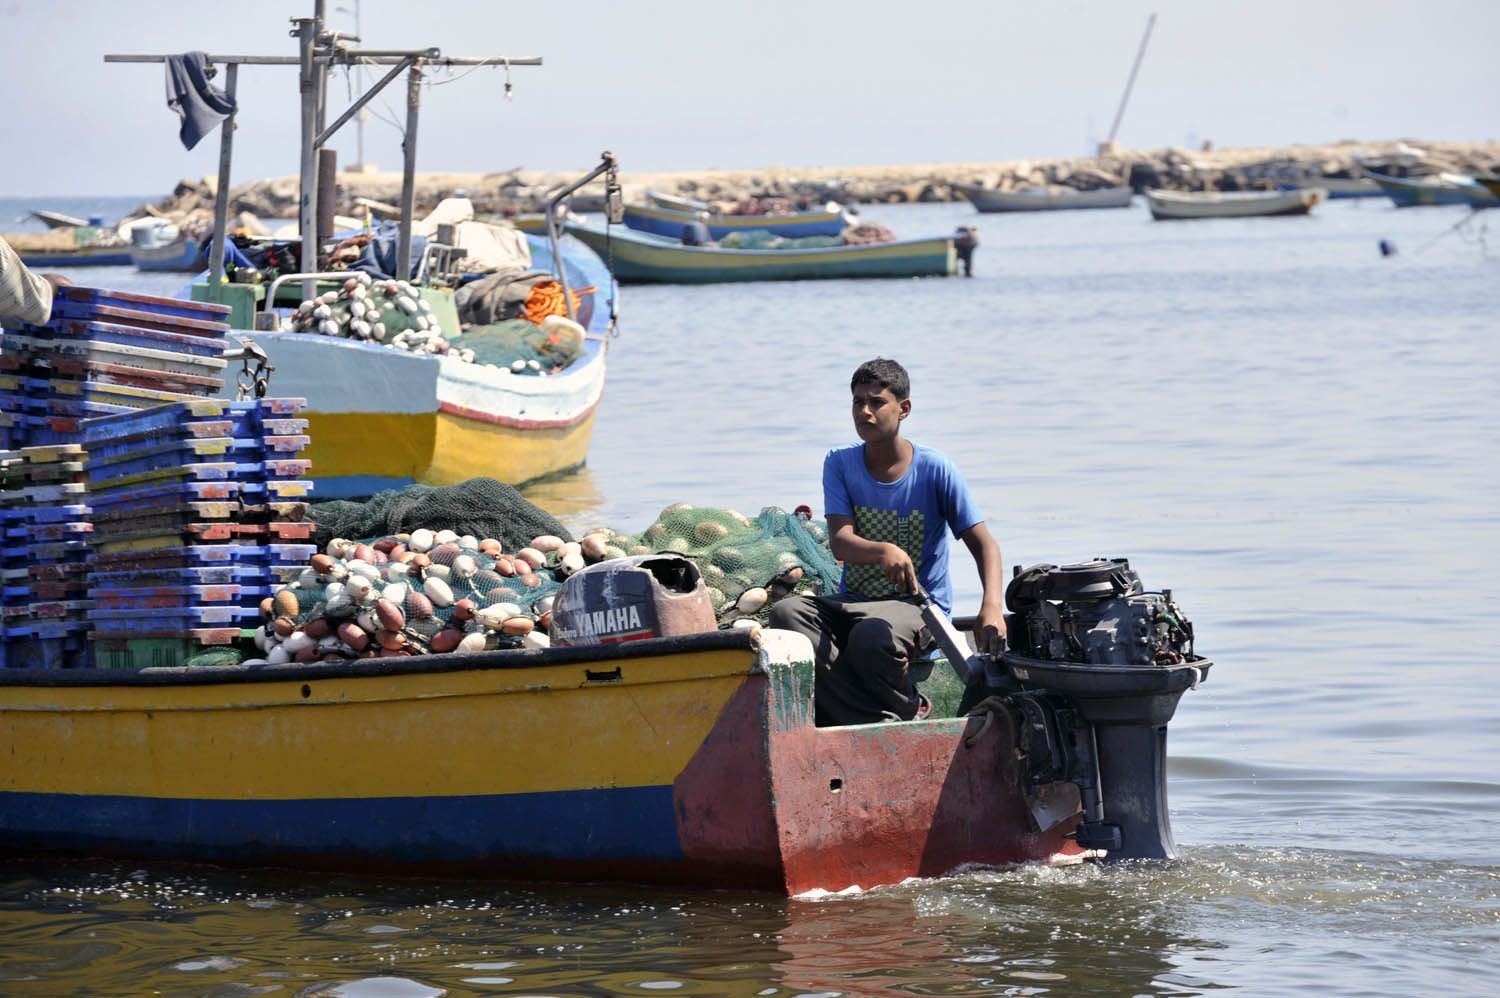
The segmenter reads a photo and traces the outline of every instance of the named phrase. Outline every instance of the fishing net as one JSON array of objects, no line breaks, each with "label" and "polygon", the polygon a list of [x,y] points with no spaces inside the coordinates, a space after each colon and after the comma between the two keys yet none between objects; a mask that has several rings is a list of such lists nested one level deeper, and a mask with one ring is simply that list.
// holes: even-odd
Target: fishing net
[{"label": "fishing net", "polygon": [[246,657],[245,652],[234,646],[230,645],[210,647],[186,660],[185,664],[190,667],[230,666],[239,665]]},{"label": "fishing net", "polygon": [[746,616],[764,625],[774,602],[789,595],[830,594],[837,591],[842,570],[827,546],[826,523],[769,506],[754,520],[735,510],[676,503],[666,508],[642,533],[631,535],[612,534],[612,543],[630,555],[670,551],[689,557],[699,567],[721,625]]},{"label": "fishing net", "polygon": [[565,339],[527,319],[511,319],[492,324],[471,326],[452,341],[451,348],[470,352],[473,363],[508,368],[517,373],[539,373],[559,370],[572,363],[581,351],[581,339]]},{"label": "fishing net", "polygon": [[[773,603],[789,596],[833,593],[841,572],[828,547],[825,523],[766,507],[754,521],[734,510],[673,504],[640,534],[626,534],[599,526],[574,543],[554,520],[493,479],[480,479],[445,489],[412,488],[380,494],[368,503],[324,503],[320,528],[339,535],[324,542],[298,576],[266,599],[254,642],[270,662],[458,652],[514,647],[548,647],[552,603],[565,578],[589,564],[634,554],[677,552],[698,565],[720,628],[766,624]],[[504,506],[505,522],[475,516],[476,506],[488,514]],[[328,516],[330,506],[342,514],[337,520]],[[456,525],[434,531],[437,522]]]},{"label": "fishing net", "polygon": [[819,248],[843,245],[845,240],[840,236],[825,236],[787,237],[776,235],[766,230],[730,231],[718,240],[719,247],[737,249],[790,250]]},{"label": "fishing net", "polygon": [[307,517],[316,525],[314,542],[323,547],[334,538],[380,538],[421,528],[452,530],[458,534],[498,540],[506,551],[515,551],[544,534],[571,540],[571,536],[560,522],[522,497],[512,486],[490,478],[475,478],[456,485],[437,487],[418,485],[380,492],[366,501],[337,500],[310,504]]}]

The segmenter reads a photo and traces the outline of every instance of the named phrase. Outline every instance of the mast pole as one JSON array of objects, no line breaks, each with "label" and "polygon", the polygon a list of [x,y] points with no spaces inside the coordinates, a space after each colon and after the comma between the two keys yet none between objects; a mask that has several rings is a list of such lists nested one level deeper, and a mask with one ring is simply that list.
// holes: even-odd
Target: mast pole
[{"label": "mast pole", "polygon": [[[209,264],[209,281],[211,285],[220,284],[225,272],[224,261],[227,236],[227,221],[234,127],[237,114],[237,105],[221,126],[221,146],[214,214],[214,225]],[[226,66],[225,91],[231,104],[235,104],[238,64],[230,63]]]},{"label": "mast pole", "polygon": [[400,205],[400,224],[397,254],[397,280],[411,280],[411,240],[414,197],[417,131],[421,93],[422,63],[418,59],[408,72],[407,105],[407,120],[403,144],[404,160],[402,189]]},{"label": "mast pole", "polygon": [[1150,37],[1156,18],[1156,13],[1152,12],[1149,16],[1147,25],[1131,70],[1127,82],[1124,92],[1106,142],[1113,143],[1117,133]]},{"label": "mast pole", "polygon": [[[318,247],[316,217],[317,203],[317,179],[316,146],[318,107],[314,50],[317,24],[314,18],[295,19],[299,41],[301,116],[299,228],[302,245],[300,268],[305,274],[318,272]],[[310,300],[317,295],[317,280],[309,279],[302,284],[304,300]],[[268,309],[274,303],[267,302]]]}]

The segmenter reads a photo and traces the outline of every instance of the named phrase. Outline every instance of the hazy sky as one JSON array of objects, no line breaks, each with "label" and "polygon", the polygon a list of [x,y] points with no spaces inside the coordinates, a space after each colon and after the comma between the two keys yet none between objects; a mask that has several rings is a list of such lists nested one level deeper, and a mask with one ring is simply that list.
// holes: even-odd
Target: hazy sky
[{"label": "hazy sky", "polygon": [[[1500,137],[1500,3],[1495,0],[1300,0],[1227,3],[1210,0],[1080,0],[1025,4],[992,0],[931,3],[882,0],[760,0],[752,3],[463,0],[358,0],[365,46],[396,48],[435,45],[451,56],[544,56],[542,68],[513,68],[514,102],[503,102],[504,71],[485,68],[424,91],[418,150],[419,170],[587,169],[605,148],[618,154],[626,171],[724,167],[886,165],[1084,155],[1107,134],[1149,13],[1159,15],[1118,139],[1132,147],[1265,145],[1402,138],[1471,141]],[[311,15],[312,1],[0,0],[0,71],[9,125],[0,144],[0,196],[164,194],[179,179],[217,172],[218,133],[188,152],[177,140],[177,119],[165,106],[163,66],[104,64],[104,53],[296,55],[289,18]],[[233,182],[297,173],[298,89],[295,67],[243,67]],[[366,158],[388,170],[400,167],[400,130],[381,118],[405,122],[405,85],[392,84],[364,129]],[[327,0],[331,25],[353,31],[355,0]],[[332,141],[342,165],[358,159],[352,123]],[[349,92],[341,71],[331,79],[330,112],[343,109]]]}]

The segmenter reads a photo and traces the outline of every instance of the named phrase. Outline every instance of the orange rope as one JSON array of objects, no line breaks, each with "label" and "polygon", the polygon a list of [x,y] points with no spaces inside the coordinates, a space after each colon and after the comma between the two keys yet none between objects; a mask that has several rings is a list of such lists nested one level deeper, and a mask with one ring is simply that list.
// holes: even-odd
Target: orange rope
[{"label": "orange rope", "polygon": [[[545,280],[534,285],[527,297],[524,306],[526,316],[530,321],[539,324],[550,314],[568,315],[568,310],[564,302],[561,284],[555,281]],[[598,288],[592,287],[571,290],[574,314],[580,307],[582,294],[595,292]]]}]

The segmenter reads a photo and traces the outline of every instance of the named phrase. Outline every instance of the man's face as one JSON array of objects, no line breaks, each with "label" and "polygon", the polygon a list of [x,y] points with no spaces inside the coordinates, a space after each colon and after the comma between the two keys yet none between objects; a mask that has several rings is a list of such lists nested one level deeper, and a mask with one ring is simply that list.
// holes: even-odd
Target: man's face
[{"label": "man's face", "polygon": [[910,412],[910,400],[897,400],[889,389],[874,383],[860,383],[853,388],[852,399],[852,412],[856,432],[863,441],[870,442],[888,439],[898,433],[900,421]]}]

